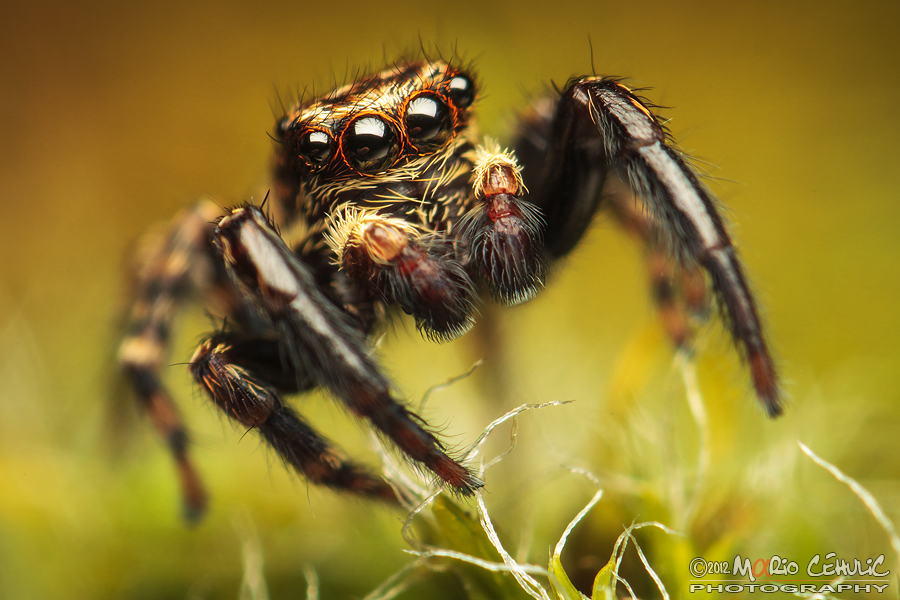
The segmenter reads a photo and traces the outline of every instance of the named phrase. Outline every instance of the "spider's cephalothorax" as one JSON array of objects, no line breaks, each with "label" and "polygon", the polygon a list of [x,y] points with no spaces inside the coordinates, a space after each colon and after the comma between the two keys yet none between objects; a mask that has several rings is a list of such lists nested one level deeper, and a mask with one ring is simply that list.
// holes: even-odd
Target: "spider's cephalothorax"
[{"label": "spider's cephalothorax", "polygon": [[[707,281],[717,297],[737,345],[747,361],[758,397],[772,417],[781,412],[777,377],[752,296],[714,200],[646,103],[617,80],[590,76],[572,80],[561,93],[538,100],[526,114],[512,152],[479,140],[470,115],[478,91],[472,74],[445,62],[422,61],[400,65],[294,107],[276,125],[278,143],[269,213],[247,204],[220,216],[213,202],[203,202],[179,217],[144,259],[129,327],[119,358],[156,426],[170,444],[180,470],[187,505],[193,515],[202,512],[206,497],[187,455],[187,437],[175,406],[158,380],[172,321],[183,300],[198,295],[216,303],[230,325],[203,342],[190,362],[192,374],[214,403],[243,426],[256,429],[281,457],[311,481],[367,496],[394,499],[394,491],[380,478],[344,458],[283,401],[281,396],[323,386],[353,413],[366,419],[416,465],[426,468],[459,493],[467,494],[483,484],[471,471],[449,456],[421,419],[393,397],[390,384],[368,346],[367,337],[391,307],[412,315],[425,336],[442,342],[470,329],[480,288],[503,305],[528,301],[543,285],[548,264],[568,253],[581,239],[595,213],[604,206],[649,249],[654,294],[671,337],[679,345],[690,344],[686,312],[704,308]],[[632,195],[603,192],[608,174],[631,187]]]}]

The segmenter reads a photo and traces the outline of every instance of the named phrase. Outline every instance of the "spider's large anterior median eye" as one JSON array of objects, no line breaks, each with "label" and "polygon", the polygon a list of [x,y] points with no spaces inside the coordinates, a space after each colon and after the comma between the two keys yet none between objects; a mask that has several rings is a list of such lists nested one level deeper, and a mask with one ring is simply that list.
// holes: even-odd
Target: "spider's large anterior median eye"
[{"label": "spider's large anterior median eye", "polygon": [[341,139],[341,149],[350,166],[360,171],[373,172],[387,167],[392,163],[397,154],[398,138],[390,124],[381,117],[373,115],[366,115],[350,123],[345,129]]},{"label": "spider's large anterior median eye", "polygon": [[460,74],[455,76],[445,84],[445,88],[447,95],[456,107],[461,108],[468,107],[474,101],[475,95],[475,86],[472,80],[467,76]]},{"label": "spider's large anterior median eye", "polygon": [[420,151],[440,147],[447,139],[452,129],[452,119],[450,111],[444,102],[438,97],[423,94],[411,99],[406,108],[405,121],[406,131],[411,143]]},{"label": "spider's large anterior median eye", "polygon": [[298,152],[301,158],[311,167],[317,167],[328,163],[332,158],[334,149],[334,145],[330,136],[325,132],[316,130],[312,130],[304,134],[300,140],[298,147]]}]

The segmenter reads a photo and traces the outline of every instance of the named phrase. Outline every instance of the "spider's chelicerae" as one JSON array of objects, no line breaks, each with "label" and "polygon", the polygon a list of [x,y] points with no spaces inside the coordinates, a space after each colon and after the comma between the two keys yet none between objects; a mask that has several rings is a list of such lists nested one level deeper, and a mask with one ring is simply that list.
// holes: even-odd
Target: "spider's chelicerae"
[{"label": "spider's chelicerae", "polygon": [[[703,307],[707,284],[714,291],[737,347],[746,361],[759,400],[772,417],[781,412],[778,376],[766,344],[754,299],[714,199],[646,102],[616,79],[591,76],[572,79],[562,91],[537,100],[523,117],[511,151],[480,139],[470,116],[478,95],[473,73],[448,63],[423,60],[399,65],[293,107],[276,125],[277,150],[267,206],[244,205],[226,212],[209,200],[185,211],[142,257],[135,301],[119,356],[139,399],[176,458],[189,514],[202,514],[207,498],[188,456],[185,426],[159,378],[175,313],[188,298],[198,297],[226,315],[227,326],[199,345],[189,369],[207,396],[232,419],[258,432],[286,462],[310,481],[363,496],[394,500],[395,492],[381,477],[346,459],[284,402],[283,396],[322,387],[391,442],[413,463],[430,471],[459,494],[470,494],[483,483],[466,467],[447,454],[439,439],[396,395],[366,340],[394,306],[411,315],[425,338],[444,342],[463,334],[473,325],[480,290],[487,289],[493,301],[513,306],[531,299],[543,286],[550,266],[577,245],[602,206],[648,247],[654,295],[675,344],[688,344],[687,313]],[[603,186],[610,175],[625,183],[632,193],[609,193]]]}]

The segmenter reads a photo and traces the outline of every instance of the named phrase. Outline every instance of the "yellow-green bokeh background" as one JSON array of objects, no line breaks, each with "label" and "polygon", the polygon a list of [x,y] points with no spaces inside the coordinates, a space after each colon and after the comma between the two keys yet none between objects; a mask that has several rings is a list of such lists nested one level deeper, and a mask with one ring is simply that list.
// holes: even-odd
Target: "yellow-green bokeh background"
[{"label": "yellow-green bokeh background", "polygon": [[[885,553],[897,568],[887,538],[854,496],[797,452],[794,440],[802,440],[870,488],[895,521],[900,521],[900,142],[900,6],[899,2],[569,2],[454,2],[248,3],[5,2],[0,11],[0,494],[0,598],[234,598],[240,593],[242,544],[258,535],[272,598],[298,597],[304,588],[302,565],[311,564],[321,574],[324,597],[361,596],[406,562],[396,514],[314,489],[287,475],[270,453],[223,420],[194,392],[182,366],[166,372],[196,435],[195,454],[213,495],[211,514],[193,531],[178,520],[176,483],[168,458],[147,425],[110,400],[113,356],[129,252],[140,233],[205,193],[226,204],[247,199],[266,175],[275,94],[314,82],[321,86],[426,41],[476,60],[485,95],[478,114],[487,133],[508,133],[510,116],[548,83],[591,71],[591,50],[598,73],[628,76],[661,106],[682,146],[709,164],[711,185],[729,207],[740,249],[759,292],[791,400],[786,417],[772,424],[756,409],[727,340],[713,327],[704,334],[700,377],[711,415],[713,459],[700,514],[691,524],[695,547],[707,551],[717,543],[753,555],[792,554],[801,562],[816,552],[865,557]],[[611,485],[571,558],[573,571],[599,567],[587,558],[609,557],[610,530],[632,520],[665,516],[667,463],[679,451],[690,464],[697,430],[686,415],[680,381],[648,300],[640,250],[602,219],[543,295],[525,307],[499,313],[497,325],[505,341],[506,370],[488,355],[485,373],[431,398],[426,416],[462,447],[490,420],[520,402],[578,400],[522,419],[520,448],[499,471],[488,495],[513,546],[534,514],[533,562],[545,563],[545,550],[593,492],[558,465],[590,468]],[[425,343],[407,325],[386,340],[381,356],[407,397],[415,398],[485,355],[475,336],[441,347]],[[365,453],[366,438],[341,412],[316,396],[298,402],[332,435]],[[209,323],[198,313],[185,319],[171,361],[184,361]],[[687,578],[687,562],[668,561],[675,577]],[[658,544],[656,559],[666,564],[666,545]]]}]

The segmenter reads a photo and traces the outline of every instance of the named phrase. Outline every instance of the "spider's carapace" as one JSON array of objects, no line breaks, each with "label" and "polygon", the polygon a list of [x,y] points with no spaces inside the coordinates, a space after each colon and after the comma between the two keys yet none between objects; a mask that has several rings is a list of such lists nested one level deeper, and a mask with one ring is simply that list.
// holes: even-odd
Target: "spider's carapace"
[{"label": "spider's carapace", "polygon": [[[463,495],[484,485],[474,473],[449,455],[425,422],[396,398],[367,340],[393,307],[410,314],[425,337],[444,342],[471,328],[482,288],[497,302],[510,305],[527,301],[542,289],[549,269],[580,242],[595,213],[604,208],[647,246],[654,294],[670,336],[677,345],[691,344],[687,313],[704,308],[708,286],[718,299],[738,349],[746,360],[757,395],[771,417],[781,413],[778,378],[742,268],[712,196],[645,101],[615,79],[589,76],[571,80],[561,92],[537,100],[523,117],[510,151],[479,137],[471,117],[478,94],[473,73],[444,61],[406,62],[291,108],[276,124],[277,149],[267,210],[244,204],[225,213],[209,200],[183,212],[143,258],[128,330],[120,348],[120,360],[143,406],[169,444],[179,467],[189,515],[201,514],[207,497],[189,459],[185,427],[159,377],[176,311],[190,298],[198,298],[222,312],[229,325],[200,344],[189,367],[197,383],[220,409],[247,428],[255,428],[283,459],[311,481],[364,496],[392,500],[396,493],[383,479],[347,459],[284,402],[282,396],[321,387],[392,442],[405,456]],[[604,193],[607,178],[618,178],[632,193]]]}]

